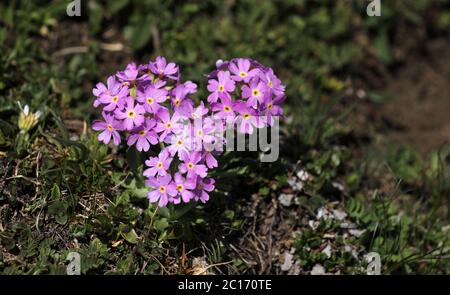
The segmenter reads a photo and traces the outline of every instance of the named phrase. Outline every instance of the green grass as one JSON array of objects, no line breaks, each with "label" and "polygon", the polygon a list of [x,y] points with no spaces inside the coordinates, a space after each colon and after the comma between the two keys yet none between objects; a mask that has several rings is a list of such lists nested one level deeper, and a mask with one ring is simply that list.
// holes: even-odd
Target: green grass
[{"label": "green grass", "polygon": [[[366,18],[364,5],[345,1],[255,1],[146,1],[120,0],[108,5],[101,1],[90,1],[85,8],[89,13],[78,19],[65,18],[66,1],[5,1],[0,6],[0,272],[7,274],[48,274],[65,273],[65,260],[69,251],[78,251],[82,256],[82,272],[88,274],[120,273],[125,274],[192,273],[194,257],[203,257],[214,273],[259,273],[261,266],[236,252],[254,219],[250,216],[254,194],[267,209],[282,191],[291,191],[288,181],[298,165],[312,176],[300,191],[293,191],[297,204],[276,210],[296,232],[289,242],[303,274],[319,262],[329,272],[352,273],[364,272],[364,254],[373,251],[381,254],[384,273],[419,274],[449,274],[449,167],[450,149],[446,146],[424,160],[414,149],[394,147],[384,151],[365,149],[361,143],[351,141],[352,127],[345,124],[345,120],[355,112],[356,103],[346,98],[347,76],[355,74],[351,64],[366,57],[365,45],[355,41],[356,33],[361,34],[374,47],[379,62],[388,67],[395,63],[389,37],[400,18],[413,28],[425,25],[422,18],[427,8],[434,6],[443,8],[431,30],[438,35],[448,28],[448,1],[414,1],[414,5],[392,0],[384,7],[382,18]],[[89,125],[97,115],[93,108],[91,90],[93,85],[132,60],[144,62],[159,53],[180,64],[186,79],[202,81],[202,75],[211,70],[215,60],[241,56],[252,57],[274,68],[287,87],[286,117],[281,126],[282,135],[281,158],[274,164],[259,163],[257,153],[225,154],[214,176],[218,179],[217,189],[208,204],[158,208],[148,203],[142,175],[142,162],[131,161],[136,155],[125,147],[111,148],[99,143]],[[337,206],[348,214],[348,220],[366,231],[361,237],[344,237],[338,221],[322,220],[316,230],[301,222],[301,218],[314,219],[318,210],[325,206]],[[21,110],[16,102],[29,105],[32,112],[42,111],[38,124],[26,132],[20,132],[18,121]],[[335,233],[337,237],[332,244],[334,251],[330,258],[321,253],[324,233]],[[119,42],[126,45],[122,51],[109,51],[104,45]],[[359,252],[358,260],[342,249],[349,244]],[[270,218],[269,211],[257,210],[255,215]],[[388,186],[395,186],[395,195],[390,195],[383,189]],[[200,83],[199,97],[203,97],[205,85]],[[275,273],[277,265],[265,272]]]}]

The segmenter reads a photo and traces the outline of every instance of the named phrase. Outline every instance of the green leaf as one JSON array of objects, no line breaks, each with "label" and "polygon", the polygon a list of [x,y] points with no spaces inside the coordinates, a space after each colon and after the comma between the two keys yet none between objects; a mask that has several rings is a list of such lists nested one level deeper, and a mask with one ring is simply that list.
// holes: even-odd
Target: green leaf
[{"label": "green leaf", "polygon": [[57,221],[57,223],[64,225],[63,224],[67,223],[68,218],[67,214],[63,213],[64,214],[59,214],[55,216],[55,220]]},{"label": "green leaf", "polygon": [[134,229],[127,225],[121,224],[119,228],[120,228],[120,235],[128,242],[132,244],[136,244],[138,240],[138,236],[135,231]]},{"label": "green leaf", "polygon": [[51,193],[51,199],[54,200],[59,200],[61,196],[60,188],[59,188],[58,184],[55,183],[52,188]]},{"label": "green leaf", "polygon": [[390,45],[388,38],[388,35],[384,29],[382,32],[378,34],[374,41],[374,46],[376,50],[376,53],[378,57],[382,62],[386,64],[390,64],[392,61],[392,53]]},{"label": "green leaf", "polygon": [[131,46],[136,50],[140,50],[146,45],[147,45],[151,38],[152,30],[152,25],[153,21],[151,15],[147,15],[147,16],[140,19],[135,25],[126,27],[124,32],[125,36],[130,42]]},{"label": "green leaf", "polygon": [[162,218],[157,220],[156,220],[154,224],[156,230],[157,229],[160,233],[169,227],[169,224],[167,218]]},{"label": "green leaf", "polygon": [[392,96],[388,94],[384,93],[377,92],[373,91],[369,91],[367,95],[368,99],[375,103],[385,103],[391,100],[392,98]]},{"label": "green leaf", "polygon": [[129,4],[130,0],[115,0],[117,1],[112,1],[108,6],[110,10],[113,14],[116,13],[122,9],[127,5]]},{"label": "green leaf", "polygon": [[60,224],[64,224],[67,222],[68,218],[67,210],[69,206],[67,202],[62,200],[57,200],[50,204],[48,208],[48,214],[54,216],[56,221]]},{"label": "green leaf", "polygon": [[259,194],[263,196],[267,196],[269,194],[270,190],[268,187],[261,187],[259,190]]}]

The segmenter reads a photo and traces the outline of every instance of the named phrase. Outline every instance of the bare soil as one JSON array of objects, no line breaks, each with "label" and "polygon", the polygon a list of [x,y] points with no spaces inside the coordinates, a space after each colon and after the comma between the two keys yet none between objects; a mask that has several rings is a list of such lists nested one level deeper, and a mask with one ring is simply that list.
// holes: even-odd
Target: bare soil
[{"label": "bare soil", "polygon": [[380,143],[390,143],[398,145],[410,145],[414,147],[423,155],[427,155],[432,151],[437,149],[446,143],[450,143],[450,39],[438,39],[427,44],[423,55],[408,57],[403,67],[393,73],[384,91],[393,98],[379,108],[380,115],[383,120],[389,122],[394,128],[386,129],[384,133],[385,137]]}]

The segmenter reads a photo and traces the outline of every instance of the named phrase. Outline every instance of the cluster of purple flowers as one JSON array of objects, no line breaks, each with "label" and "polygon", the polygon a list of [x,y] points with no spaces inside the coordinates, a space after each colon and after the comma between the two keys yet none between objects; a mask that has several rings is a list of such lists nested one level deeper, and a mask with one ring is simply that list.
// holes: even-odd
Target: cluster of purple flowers
[{"label": "cluster of purple flowers", "polygon": [[208,170],[218,166],[217,158],[225,141],[223,134],[226,124],[237,124],[239,132],[252,133],[254,128],[272,125],[273,117],[282,115],[281,104],[284,98],[284,87],[271,69],[265,67],[253,60],[240,58],[225,62],[218,62],[216,70],[208,76],[209,106],[201,102],[196,106],[191,96],[197,91],[197,85],[190,81],[182,82],[178,65],[174,63],[168,63],[164,57],[158,57],[148,64],[137,65],[131,62],[125,69],[108,78],[106,85],[99,82],[93,90],[95,98],[94,107],[102,107],[103,120],[93,122],[93,129],[100,132],[97,138],[107,145],[112,140],[115,145],[119,145],[121,141],[121,133],[125,135],[128,146],[134,146],[139,151],[159,151],[157,155],[148,159],[145,163],[148,168],[143,173],[147,178],[146,185],[152,189],[148,195],[150,202],[158,202],[160,206],[165,206],[169,203],[177,204],[200,200],[204,204],[209,198],[209,193],[215,189],[215,180],[208,177]]},{"label": "cluster of purple flowers", "polygon": [[208,101],[211,105],[212,111],[225,120],[234,122],[241,133],[252,134],[254,129],[263,127],[267,125],[272,126],[274,116],[280,116],[284,113],[281,105],[285,98],[285,87],[270,68],[265,67],[256,61],[244,58],[238,58],[224,62],[219,60],[216,64],[217,69],[209,75],[208,88],[209,93]]}]

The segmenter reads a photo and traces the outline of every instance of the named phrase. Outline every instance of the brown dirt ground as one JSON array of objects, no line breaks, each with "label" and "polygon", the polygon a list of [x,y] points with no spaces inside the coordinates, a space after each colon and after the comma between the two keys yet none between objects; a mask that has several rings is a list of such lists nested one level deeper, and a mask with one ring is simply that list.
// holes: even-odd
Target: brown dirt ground
[{"label": "brown dirt ground", "polygon": [[375,66],[367,65],[358,72],[363,78],[363,82],[357,80],[357,84],[363,84],[362,89],[369,88],[388,96],[389,100],[381,104],[375,103],[369,100],[363,100],[359,105],[347,123],[354,130],[354,134],[358,140],[382,150],[389,146],[412,146],[425,157],[429,156],[431,152],[450,142],[450,38],[442,38],[436,39],[422,39],[413,49],[403,50],[405,54],[400,63],[389,69],[374,61]]},{"label": "brown dirt ground", "polygon": [[386,86],[385,92],[394,98],[387,103],[381,106],[380,111],[382,118],[397,127],[386,130],[385,138],[380,141],[400,145],[410,145],[414,147],[423,155],[427,155],[432,151],[437,149],[446,143],[450,143],[450,39],[438,39],[425,46],[425,54],[421,56],[413,56],[408,58],[404,66],[394,73]]}]

